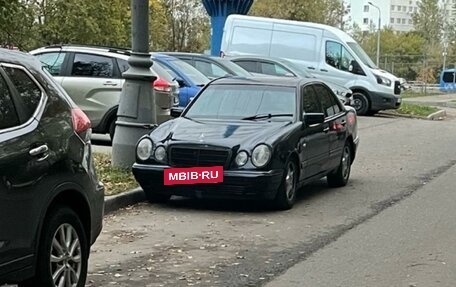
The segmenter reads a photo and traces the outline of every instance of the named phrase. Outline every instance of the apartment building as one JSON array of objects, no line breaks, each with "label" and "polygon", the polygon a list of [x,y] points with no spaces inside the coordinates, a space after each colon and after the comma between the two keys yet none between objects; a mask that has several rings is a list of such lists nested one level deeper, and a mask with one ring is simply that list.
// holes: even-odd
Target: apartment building
[{"label": "apartment building", "polygon": [[[381,17],[381,28],[390,27],[396,31],[410,31],[414,29],[412,16],[418,9],[418,4],[419,0],[350,0],[344,0],[348,8],[348,22],[350,27],[355,23],[364,31],[375,30],[378,28],[379,12]],[[456,0],[444,0],[447,1],[456,1]]]}]

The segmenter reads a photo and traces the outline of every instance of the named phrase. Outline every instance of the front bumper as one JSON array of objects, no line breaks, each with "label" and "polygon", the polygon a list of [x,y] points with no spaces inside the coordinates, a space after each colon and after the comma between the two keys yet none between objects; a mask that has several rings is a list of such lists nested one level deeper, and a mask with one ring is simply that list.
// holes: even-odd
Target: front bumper
[{"label": "front bumper", "polygon": [[180,185],[164,186],[164,170],[170,166],[140,164],[134,163],[132,170],[136,179],[146,193],[151,193],[175,195],[188,197],[207,198],[230,199],[274,199],[283,177],[283,170],[257,171],[235,170],[224,170],[224,183],[210,184]]},{"label": "front bumper", "polygon": [[374,111],[392,109],[397,109],[400,107],[402,100],[400,96],[387,93],[375,92],[370,92],[371,104],[371,110],[376,110]]}]

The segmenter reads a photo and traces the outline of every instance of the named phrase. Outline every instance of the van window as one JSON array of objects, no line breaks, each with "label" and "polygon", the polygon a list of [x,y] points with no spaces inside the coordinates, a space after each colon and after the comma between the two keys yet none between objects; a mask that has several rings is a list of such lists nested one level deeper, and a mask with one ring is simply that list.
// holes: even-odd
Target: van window
[{"label": "van window", "polygon": [[447,83],[451,83],[455,82],[455,72],[448,72],[448,71],[443,73],[443,82]]},{"label": "van window", "polygon": [[326,44],[326,62],[327,64],[336,68],[343,71],[349,71],[349,68],[351,64],[355,60],[352,55],[348,52],[346,48],[344,47],[339,43],[331,41],[327,41]]},{"label": "van window", "polygon": [[230,49],[233,53],[237,53],[241,52],[243,54],[254,54],[269,55],[269,46],[272,32],[269,30],[253,28],[241,27],[235,27],[233,33],[233,37]]},{"label": "van window", "polygon": [[281,58],[295,59],[309,61],[314,61],[316,57],[316,36],[314,35],[302,33],[297,33],[281,31],[274,31],[272,38],[270,56]]}]

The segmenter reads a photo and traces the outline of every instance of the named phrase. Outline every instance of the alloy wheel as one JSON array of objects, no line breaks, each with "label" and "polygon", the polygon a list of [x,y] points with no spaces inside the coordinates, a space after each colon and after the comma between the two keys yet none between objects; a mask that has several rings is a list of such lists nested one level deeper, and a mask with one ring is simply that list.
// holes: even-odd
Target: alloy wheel
[{"label": "alloy wheel", "polygon": [[293,164],[293,163],[290,162],[288,165],[286,177],[285,179],[286,195],[289,200],[292,200],[294,196],[295,190],[295,168]]},{"label": "alloy wheel", "polygon": [[53,237],[50,255],[50,264],[52,277],[55,287],[77,287],[81,273],[82,263],[81,259],[82,257],[80,240],[76,231],[72,225],[66,223],[59,226]]}]

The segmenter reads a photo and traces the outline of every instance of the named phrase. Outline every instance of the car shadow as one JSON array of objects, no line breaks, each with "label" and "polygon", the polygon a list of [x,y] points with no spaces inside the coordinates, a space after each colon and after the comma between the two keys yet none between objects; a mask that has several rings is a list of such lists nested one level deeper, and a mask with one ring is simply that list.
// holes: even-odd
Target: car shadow
[{"label": "car shadow", "polygon": [[[244,200],[222,199],[210,199],[190,198],[177,196],[173,196],[172,199],[165,204],[161,204],[162,207],[169,207],[181,210],[201,210],[221,212],[232,212],[255,213],[266,213],[283,212],[275,209],[272,205],[270,201]],[[322,196],[328,193],[333,192],[337,189],[329,188],[325,180],[322,179],[307,185],[299,189],[294,208],[298,208],[306,202],[314,198]]]}]

